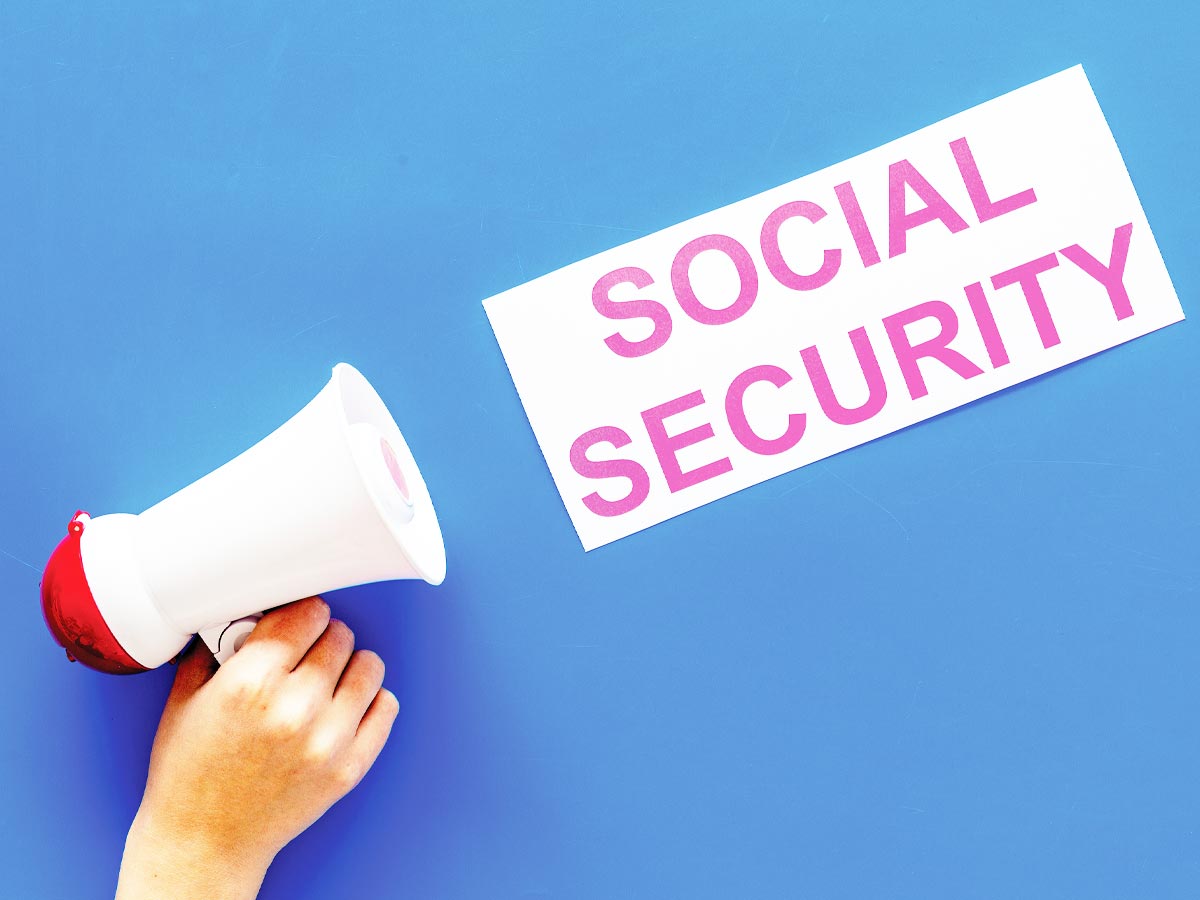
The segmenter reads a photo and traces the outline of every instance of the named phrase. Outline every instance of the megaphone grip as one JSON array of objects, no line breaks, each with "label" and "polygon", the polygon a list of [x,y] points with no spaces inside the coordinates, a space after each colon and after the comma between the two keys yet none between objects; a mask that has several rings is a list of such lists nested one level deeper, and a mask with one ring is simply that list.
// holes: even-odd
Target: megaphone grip
[{"label": "megaphone grip", "polygon": [[229,623],[215,625],[201,630],[198,634],[212,653],[218,664],[224,664],[239,650],[262,616],[261,613],[243,617]]}]

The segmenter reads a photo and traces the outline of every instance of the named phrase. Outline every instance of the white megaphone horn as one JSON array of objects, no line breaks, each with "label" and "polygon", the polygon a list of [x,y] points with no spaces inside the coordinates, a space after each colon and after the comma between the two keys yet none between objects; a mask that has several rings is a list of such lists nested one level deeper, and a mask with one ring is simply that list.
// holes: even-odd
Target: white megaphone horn
[{"label": "white megaphone horn", "polygon": [[410,449],[379,395],[356,369],[344,363],[334,367],[330,381],[300,412],[244,453],[140,514],[76,515],[45,569],[42,585],[43,611],[48,627],[70,657],[100,671],[125,674],[150,670],[175,657],[198,632],[222,661],[240,646],[262,610],[333,589],[386,580],[420,578],[436,586],[444,579],[446,567],[444,544],[432,501]]}]

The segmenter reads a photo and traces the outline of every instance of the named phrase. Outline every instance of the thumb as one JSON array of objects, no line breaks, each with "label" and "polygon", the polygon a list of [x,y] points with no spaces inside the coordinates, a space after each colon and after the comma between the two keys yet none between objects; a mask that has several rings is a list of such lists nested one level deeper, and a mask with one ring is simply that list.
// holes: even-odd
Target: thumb
[{"label": "thumb", "polygon": [[173,686],[167,701],[169,705],[185,700],[194,694],[215,675],[219,666],[208,648],[202,640],[194,639],[190,646],[184,651],[179,660]]}]

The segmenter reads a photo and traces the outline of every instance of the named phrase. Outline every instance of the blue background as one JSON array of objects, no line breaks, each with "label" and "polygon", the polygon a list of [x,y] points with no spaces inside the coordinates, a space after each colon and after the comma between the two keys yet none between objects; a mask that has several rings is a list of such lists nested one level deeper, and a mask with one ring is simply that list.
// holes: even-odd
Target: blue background
[{"label": "blue background", "polygon": [[0,735],[0,864],[8,897],[110,896],[171,671],[118,680],[67,664],[43,628],[37,596],[41,568],[74,510],[137,512],[236,454],[300,408],[343,358],[362,368],[387,400],[413,445],[440,509],[451,567],[442,588],[401,582],[338,592],[333,606],[384,659],[403,708],[391,741],[365,783],[278,858],[262,897],[567,898],[753,898],[1192,897],[1200,880],[1200,722],[1197,413],[1200,337],[1186,322],[584,555],[552,485],[479,301],[573,261],[843,159],[1058,70],[1083,61],[1126,159],[1187,313],[1196,314],[1197,15],[1191,5],[1107,3],[397,3],[5,3],[0,9],[0,582],[10,639]]}]

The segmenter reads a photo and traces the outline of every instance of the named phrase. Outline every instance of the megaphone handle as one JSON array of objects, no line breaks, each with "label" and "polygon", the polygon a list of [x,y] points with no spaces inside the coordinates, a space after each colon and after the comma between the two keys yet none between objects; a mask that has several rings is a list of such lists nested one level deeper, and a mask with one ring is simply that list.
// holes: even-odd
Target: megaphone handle
[{"label": "megaphone handle", "polygon": [[227,662],[240,648],[261,617],[261,614],[253,614],[225,624],[219,624],[203,629],[198,633],[219,664]]}]

